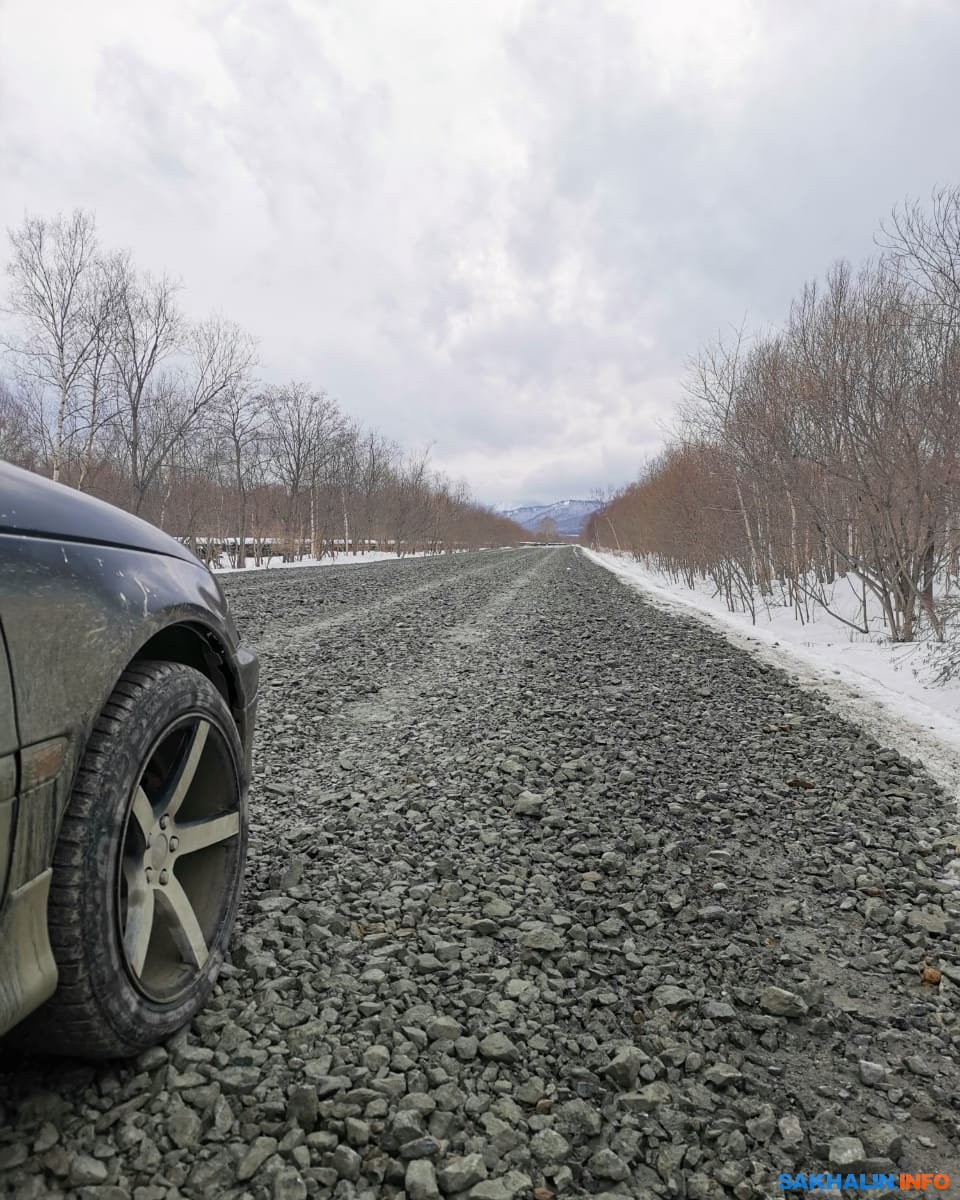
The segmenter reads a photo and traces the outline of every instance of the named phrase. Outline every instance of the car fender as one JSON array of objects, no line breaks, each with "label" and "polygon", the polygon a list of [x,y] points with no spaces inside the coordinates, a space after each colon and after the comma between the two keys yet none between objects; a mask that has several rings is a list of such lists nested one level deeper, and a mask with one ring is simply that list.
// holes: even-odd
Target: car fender
[{"label": "car fender", "polygon": [[88,734],[121,674],[150,640],[172,625],[183,624],[217,638],[229,652],[236,649],[237,638],[222,591],[202,564],[147,551],[0,533],[0,617],[5,631],[23,756],[33,748],[61,742],[55,773],[37,781],[36,787],[22,796],[10,870],[11,887],[34,877],[47,865]]}]

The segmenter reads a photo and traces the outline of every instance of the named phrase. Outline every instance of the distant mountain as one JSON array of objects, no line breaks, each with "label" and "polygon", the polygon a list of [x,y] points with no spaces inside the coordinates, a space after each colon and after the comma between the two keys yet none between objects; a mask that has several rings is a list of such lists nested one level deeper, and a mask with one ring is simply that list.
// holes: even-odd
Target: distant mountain
[{"label": "distant mountain", "polygon": [[536,532],[539,525],[545,518],[553,521],[560,536],[574,538],[580,534],[589,517],[603,505],[600,500],[577,500],[569,499],[543,505],[533,505],[501,510],[501,514],[531,532]]}]

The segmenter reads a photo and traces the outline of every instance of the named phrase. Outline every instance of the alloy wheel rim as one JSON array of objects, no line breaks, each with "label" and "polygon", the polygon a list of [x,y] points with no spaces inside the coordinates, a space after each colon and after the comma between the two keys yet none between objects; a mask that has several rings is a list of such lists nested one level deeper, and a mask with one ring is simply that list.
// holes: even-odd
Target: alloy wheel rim
[{"label": "alloy wheel rim", "polygon": [[186,992],[202,971],[219,940],[237,874],[242,824],[240,782],[231,748],[218,726],[204,715],[192,714],[179,718],[158,738],[134,787],[121,842],[117,879],[119,936],[125,967],[135,987],[151,1001],[170,1004]]}]

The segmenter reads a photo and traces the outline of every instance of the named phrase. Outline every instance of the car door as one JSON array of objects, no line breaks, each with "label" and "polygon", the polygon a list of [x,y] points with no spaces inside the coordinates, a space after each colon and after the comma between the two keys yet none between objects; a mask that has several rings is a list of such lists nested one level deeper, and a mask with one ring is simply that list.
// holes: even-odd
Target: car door
[{"label": "car door", "polygon": [[4,898],[11,853],[16,812],[17,761],[18,745],[11,680],[3,632],[0,624],[0,904]]}]

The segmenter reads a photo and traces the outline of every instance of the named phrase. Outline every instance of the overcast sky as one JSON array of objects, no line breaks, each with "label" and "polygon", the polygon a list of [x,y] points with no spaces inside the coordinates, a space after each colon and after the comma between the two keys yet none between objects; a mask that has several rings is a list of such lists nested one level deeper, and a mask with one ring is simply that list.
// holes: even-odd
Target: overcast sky
[{"label": "overcast sky", "polygon": [[866,258],[876,225],[897,200],[960,181],[958,145],[960,2],[943,0],[221,0],[0,0],[0,226],[80,206],[95,210],[104,243],[131,248],[140,265],[183,278],[185,307],[196,317],[217,309],[256,335],[265,379],[306,378],[334,395],[348,411],[413,447],[433,443],[433,461],[489,503],[549,501],[626,483],[657,444],[679,394],[686,358],[728,322],[778,322],[800,284],[839,257]]}]

